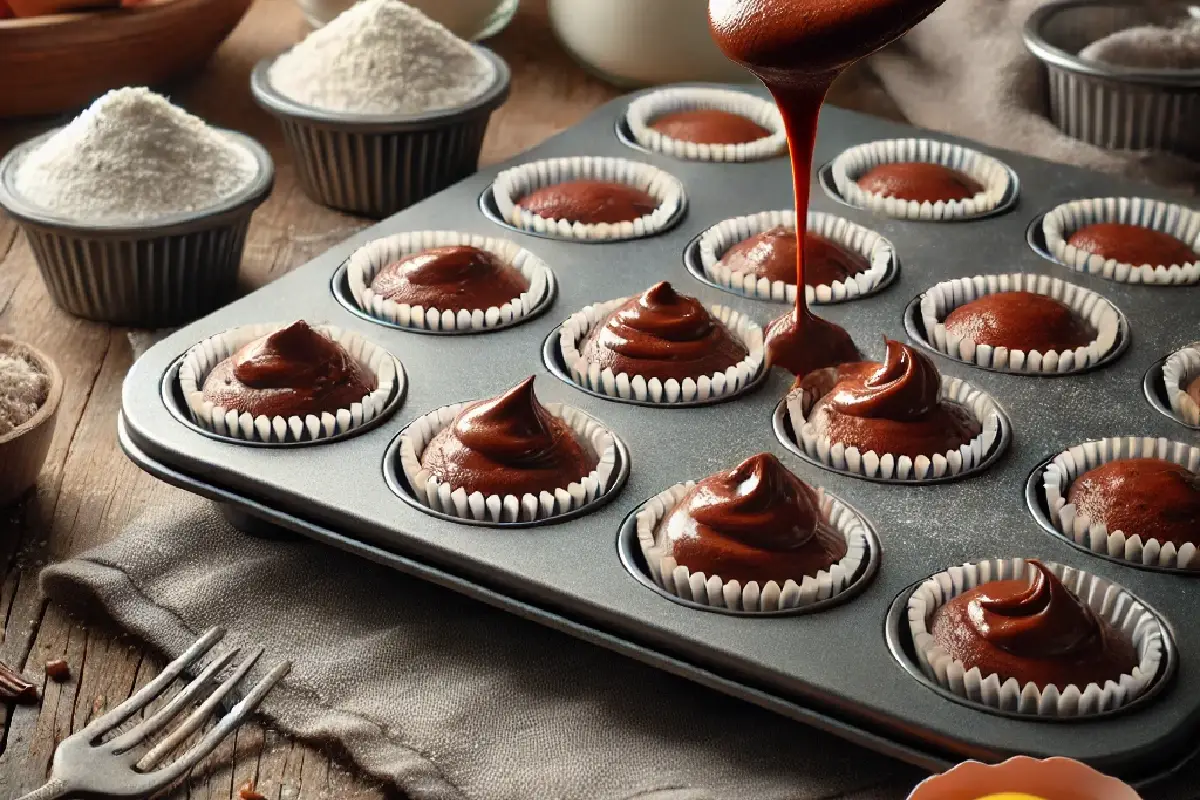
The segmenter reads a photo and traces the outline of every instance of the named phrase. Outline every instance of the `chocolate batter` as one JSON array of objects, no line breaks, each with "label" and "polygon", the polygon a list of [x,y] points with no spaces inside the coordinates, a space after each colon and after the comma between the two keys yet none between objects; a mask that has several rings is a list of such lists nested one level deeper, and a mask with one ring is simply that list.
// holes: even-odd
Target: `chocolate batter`
[{"label": "chocolate batter", "polygon": [[375,276],[371,283],[372,291],[398,303],[453,311],[498,308],[518,297],[529,288],[529,283],[518,269],[501,261],[495,254],[472,246],[448,246],[433,248],[407,256],[388,265]]},{"label": "chocolate batter", "polygon": [[919,162],[881,164],[873,168],[858,179],[857,183],[863,190],[883,196],[921,203],[931,203],[966,200],[983,191],[984,187],[969,176],[938,164]]},{"label": "chocolate batter", "polygon": [[672,112],[653,119],[648,127],[672,139],[702,144],[740,144],[753,142],[771,135],[770,131],[758,124],[738,114],[718,109],[692,109]]},{"label": "chocolate batter", "polygon": [[1097,223],[1080,228],[1067,239],[1068,243],[1083,251],[1099,255],[1107,260],[1114,259],[1119,263],[1134,265],[1170,266],[1187,264],[1198,260],[1197,254],[1185,243],[1168,234],[1140,226],[1118,223]]},{"label": "chocolate batter", "polygon": [[1034,292],[1016,291],[990,294],[954,309],[945,319],[946,331],[972,340],[978,344],[1045,353],[1050,351],[1063,352],[1090,344],[1097,337],[1097,331],[1067,305],[1051,297]]},{"label": "chocolate batter", "polygon": [[1173,462],[1155,458],[1126,458],[1108,462],[1079,476],[1070,486],[1066,499],[1095,523],[1103,523],[1110,533],[1121,531],[1128,537],[1139,535],[1144,543],[1152,538],[1163,544],[1170,542],[1179,547],[1189,542],[1200,545],[1200,476]]},{"label": "chocolate batter", "polygon": [[[794,230],[781,225],[754,235],[731,247],[721,259],[720,263],[731,270],[749,274],[772,281],[779,281],[796,286],[797,238]],[[844,281],[869,269],[871,265],[861,254],[847,250],[834,241],[814,233],[805,232],[805,278],[807,286],[830,285],[836,281]]]},{"label": "chocolate batter", "polygon": [[623,183],[592,180],[574,180],[541,188],[518,200],[517,205],[535,215],[546,219],[563,220],[573,223],[591,224],[632,222],[654,212],[659,203],[647,192]]}]

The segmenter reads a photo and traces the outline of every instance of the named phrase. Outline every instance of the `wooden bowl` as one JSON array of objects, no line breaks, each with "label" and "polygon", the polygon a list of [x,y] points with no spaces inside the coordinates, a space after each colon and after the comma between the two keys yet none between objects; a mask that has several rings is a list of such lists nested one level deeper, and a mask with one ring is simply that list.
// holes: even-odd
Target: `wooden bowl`
[{"label": "wooden bowl", "polygon": [[26,344],[7,336],[0,336],[0,354],[18,350],[50,377],[50,384],[46,401],[28,421],[0,437],[0,507],[10,504],[36,483],[48,452],[55,426],[63,390],[63,379],[56,365],[45,354]]},{"label": "wooden bowl", "polygon": [[126,86],[156,86],[198,70],[243,17],[252,0],[152,0],[144,5],[123,9],[60,14],[0,21],[0,117],[47,115],[80,109],[110,89]]}]

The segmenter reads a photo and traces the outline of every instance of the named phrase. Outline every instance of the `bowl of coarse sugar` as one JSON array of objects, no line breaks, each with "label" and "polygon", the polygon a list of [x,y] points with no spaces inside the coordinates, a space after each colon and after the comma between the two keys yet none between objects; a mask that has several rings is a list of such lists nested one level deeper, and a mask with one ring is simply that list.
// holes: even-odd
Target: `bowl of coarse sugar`
[{"label": "bowl of coarse sugar", "polygon": [[283,54],[261,61],[252,72],[251,87],[256,101],[280,122],[303,188],[312,199],[328,207],[376,218],[391,215],[476,172],[489,116],[509,95],[510,71],[505,61],[488,49],[466,42],[410,5],[393,0],[362,0]]},{"label": "bowl of coarse sugar", "polygon": [[213,127],[145,88],[123,88],[106,93],[66,126],[17,145],[0,163],[0,205],[18,221],[28,238],[44,281],[54,301],[68,312],[89,319],[138,327],[172,327],[196,319],[228,302],[235,295],[246,232],[252,212],[270,193],[274,172],[271,158],[261,145],[241,133]]},{"label": "bowl of coarse sugar", "polygon": [[9,336],[0,336],[0,462],[5,466],[0,472],[0,506],[6,506],[18,498],[36,483],[50,446],[63,390],[63,380],[54,362],[42,352]]}]

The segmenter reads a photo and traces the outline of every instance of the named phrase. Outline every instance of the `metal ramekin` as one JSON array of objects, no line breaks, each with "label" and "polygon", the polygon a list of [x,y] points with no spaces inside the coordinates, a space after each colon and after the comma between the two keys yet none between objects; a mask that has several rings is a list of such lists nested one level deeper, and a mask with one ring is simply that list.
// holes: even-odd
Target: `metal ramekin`
[{"label": "metal ramekin", "polygon": [[1111,149],[1170,151],[1191,156],[1200,155],[1200,70],[1139,69],[1101,64],[1080,59],[1075,53],[1102,35],[1137,25],[1166,21],[1172,13],[1183,18],[1188,2],[1153,5],[1127,0],[1062,0],[1038,7],[1028,19],[1023,33],[1026,46],[1047,68],[1049,84],[1049,113],[1054,124],[1070,137]]},{"label": "metal ramekin", "polygon": [[322,110],[293,101],[276,90],[269,81],[269,71],[276,58],[260,60],[252,73],[251,88],[257,102],[280,121],[304,190],[315,201],[332,208],[377,218],[393,214],[475,173],[490,114],[508,97],[511,73],[505,61],[486,48],[474,46],[494,66],[494,82],[482,95],[463,106],[416,115],[363,115]]},{"label": "metal ramekin", "polygon": [[16,146],[0,163],[0,205],[18,221],[29,241],[46,286],[55,303],[73,315],[97,321],[144,328],[173,327],[198,318],[227,303],[235,295],[247,228],[253,211],[268,197],[274,181],[274,165],[268,153],[256,140],[238,132],[218,128],[251,154],[258,166],[257,174],[247,186],[211,209],[167,215],[139,222],[79,222],[32,204],[19,194],[14,181],[21,159],[58,130],[54,130]]}]

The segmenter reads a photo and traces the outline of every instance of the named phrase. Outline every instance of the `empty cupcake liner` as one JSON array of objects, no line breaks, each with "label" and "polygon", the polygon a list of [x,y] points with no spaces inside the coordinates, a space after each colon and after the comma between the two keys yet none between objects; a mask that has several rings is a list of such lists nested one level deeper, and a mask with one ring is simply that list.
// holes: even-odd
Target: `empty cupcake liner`
[{"label": "empty cupcake liner", "polygon": [[[726,267],[720,261],[732,247],[753,236],[780,225],[795,230],[795,213],[789,209],[727,219],[711,227],[702,234],[698,243],[701,265],[705,275],[711,282],[732,292],[756,299],[795,303],[798,286],[782,281],[772,281]],[[895,253],[890,241],[871,230],[840,217],[817,211],[807,213],[807,231],[825,237],[866,258],[870,265],[867,270],[844,281],[837,281],[815,287],[805,286],[805,297],[808,304],[837,302],[867,296],[878,290],[894,266]]]},{"label": "empty cupcake liner", "polygon": [[[650,165],[621,158],[589,156],[550,159],[524,164],[501,172],[492,184],[492,194],[501,217],[514,227],[558,238],[580,240],[620,240],[650,235],[661,231],[676,219],[685,202],[683,185],[678,179],[666,172]],[[658,201],[658,206],[653,212],[636,220],[614,224],[590,224],[543,218],[516,205],[521,198],[544,187],[581,179],[623,183],[645,191]]]},{"label": "empty cupcake liner", "polygon": [[930,629],[935,610],[964,592],[993,581],[1032,577],[1032,567],[1023,559],[993,559],[951,568],[922,582],[907,600],[907,619],[918,664],[927,677],[958,696],[1005,712],[1047,718],[1079,718],[1113,710],[1132,703],[1153,684],[1163,660],[1169,634],[1153,613],[1125,589],[1098,576],[1057,564],[1045,563],[1067,588],[1130,640],[1139,654],[1139,664],[1131,672],[1101,686],[1092,683],[1082,687],[1071,684],[1061,691],[1053,684],[1041,688],[1031,681],[1023,686],[1014,678],[1003,680],[997,674],[983,675],[977,667],[968,668],[936,643]]},{"label": "empty cupcake liner", "polygon": [[1171,354],[1163,364],[1163,379],[1172,412],[1184,423],[1194,426],[1200,426],[1200,407],[1187,392],[1187,388],[1200,374],[1200,342],[1196,342]]},{"label": "empty cupcake liner", "polygon": [[[944,220],[963,219],[985,215],[997,209],[1015,187],[1012,171],[999,160],[960,145],[926,139],[893,139],[867,143],[850,148],[833,160],[831,172],[835,185],[843,200],[852,205],[897,218],[920,220]],[[984,191],[969,199],[932,203],[922,203],[884,196],[863,190],[857,182],[867,171],[882,164],[920,162],[939,164],[972,177],[984,187]]]},{"label": "empty cupcake liner", "polygon": [[545,403],[546,410],[567,423],[590,454],[598,458],[598,465],[581,480],[559,487],[550,487],[536,495],[513,496],[485,495],[477,491],[470,494],[463,488],[439,481],[419,463],[423,452],[433,437],[452,423],[457,415],[469,403],[456,403],[439,408],[414,420],[401,434],[399,450],[400,465],[414,499],[433,510],[458,518],[495,523],[523,523],[552,518],[581,508],[600,499],[611,489],[610,479],[615,470],[617,455],[615,437],[608,429],[582,411],[560,403]]},{"label": "empty cupcake liner", "polygon": [[990,456],[993,447],[1001,437],[1002,418],[998,406],[988,394],[959,379],[942,375],[942,399],[957,402],[967,408],[983,426],[981,433],[955,450],[912,458],[906,455],[878,454],[874,451],[863,453],[857,448],[846,446],[814,431],[807,419],[808,412],[819,398],[811,392],[797,389],[790,392],[785,401],[788,415],[798,442],[806,454],[835,471],[876,480],[915,481],[942,479],[968,473],[982,466]]},{"label": "empty cupcake liner", "polygon": [[[698,87],[660,89],[635,99],[627,108],[625,121],[635,141],[645,149],[686,160],[721,162],[742,162],[774,157],[787,152],[787,141],[782,119],[775,104],[767,100],[739,91]],[[756,123],[771,133],[767,136],[752,142],[736,144],[703,144],[671,138],[650,127],[650,123],[667,114],[696,109],[713,109],[737,114]]]},{"label": "empty cupcake liner", "polygon": [[1174,544],[1120,531],[1109,532],[1103,523],[1093,521],[1066,500],[1070,485],[1083,473],[1114,460],[1141,457],[1166,459],[1194,472],[1200,472],[1200,448],[1163,438],[1111,437],[1077,445],[1056,455],[1043,471],[1042,479],[1044,496],[1051,522],[1065,537],[1097,553],[1143,565],[1175,568],[1200,569],[1197,547],[1189,542],[1178,549]]},{"label": "empty cupcake liner", "polygon": [[846,556],[836,563],[812,576],[772,579],[760,587],[756,580],[743,586],[736,580],[725,582],[717,575],[706,576],[703,572],[691,573],[687,567],[677,563],[657,534],[658,525],[694,485],[693,480],[670,487],[647,501],[635,516],[638,541],[651,576],[656,584],[671,594],[703,605],[745,612],[771,612],[804,607],[840,594],[852,585],[869,556],[864,521],[858,514],[821,488],[816,488],[822,517],[845,537],[848,548]]},{"label": "empty cupcake liner", "polygon": [[1200,215],[1184,206],[1146,198],[1109,197],[1078,200],[1059,205],[1045,214],[1042,221],[1042,229],[1047,250],[1058,262],[1072,269],[1120,282],[1162,285],[1186,285],[1200,282],[1200,258],[1187,264],[1163,265],[1139,265],[1125,264],[1076,248],[1067,241],[1074,232],[1088,225],[1099,223],[1119,223],[1141,226],[1176,237],[1194,249],[1200,245]]},{"label": "empty cupcake liner", "polygon": [[573,381],[583,387],[607,396],[661,404],[711,400],[736,394],[752,382],[762,370],[765,355],[762,329],[748,317],[723,305],[711,305],[709,310],[749,352],[746,358],[722,372],[685,379],[681,382],[674,379],[662,380],[613,372],[587,360],[580,351],[580,345],[595,325],[599,324],[630,298],[621,298],[589,306],[572,315],[559,328],[559,351]]},{"label": "empty cupcake liner", "polygon": [[313,326],[315,330],[339,344],[365,368],[376,376],[377,388],[351,407],[318,416],[256,416],[217,406],[204,398],[203,385],[210,372],[246,344],[284,328],[284,324],[259,324],[235,328],[205,339],[191,348],[179,366],[179,384],[192,420],[203,429],[233,439],[266,443],[290,443],[326,439],[360,427],[382,414],[389,402],[403,387],[404,378],[396,360],[389,352],[351,331],[330,325]]},{"label": "empty cupcake liner", "polygon": [[[356,250],[348,259],[346,273],[351,294],[359,308],[374,317],[403,327],[446,332],[472,332],[507,326],[531,313],[549,300],[553,276],[545,262],[511,241],[462,232],[444,231],[419,231],[396,234],[372,241]],[[498,308],[452,311],[398,303],[376,293],[370,283],[380,271],[397,260],[431,248],[456,245],[471,246],[488,251],[519,270],[529,282],[529,289]]]},{"label": "empty cupcake liner", "polygon": [[[1046,275],[1013,273],[1000,275],[984,275],[940,282],[921,295],[920,314],[928,343],[942,353],[958,360],[984,368],[1029,374],[1052,375],[1078,372],[1096,365],[1115,348],[1122,332],[1122,315],[1111,302],[1095,292]],[[949,332],[944,323],[947,316],[957,308],[987,295],[1011,291],[1027,291],[1051,297],[1067,305],[1097,330],[1097,337],[1087,345],[1061,353],[1052,350],[1044,353],[984,345]]]}]

